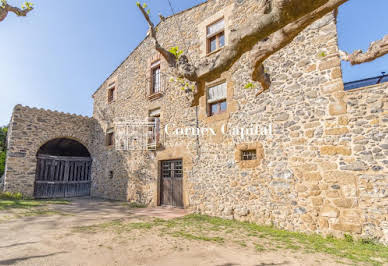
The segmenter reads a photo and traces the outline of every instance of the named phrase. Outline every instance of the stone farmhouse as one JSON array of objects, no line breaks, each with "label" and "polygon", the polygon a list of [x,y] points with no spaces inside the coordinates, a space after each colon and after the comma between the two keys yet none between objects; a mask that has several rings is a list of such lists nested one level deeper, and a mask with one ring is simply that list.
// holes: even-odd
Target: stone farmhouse
[{"label": "stone farmhouse", "polygon": [[[258,84],[251,84],[247,63],[249,54],[245,55],[228,71],[212,82],[199,85],[195,94],[180,89],[179,83],[169,73],[167,63],[155,50],[151,38],[147,36],[93,94],[94,110],[92,118],[16,105],[10,124],[8,144],[9,149],[3,186],[5,191],[18,192],[37,198],[65,197],[89,195],[103,198],[138,202],[151,206],[168,205],[188,209],[199,213],[276,226],[283,229],[341,236],[347,232],[357,237],[376,238],[388,244],[388,82],[386,75],[372,82],[345,84],[347,88],[362,87],[350,90],[344,90],[337,39],[336,14],[330,14],[303,31],[292,43],[266,60],[264,65],[272,80],[271,89],[257,96]],[[158,40],[166,47],[180,47],[194,61],[204,57],[213,57],[228,44],[229,33],[251,13],[255,11],[255,0],[211,0],[162,20],[157,27]],[[232,7],[236,7],[239,12],[232,12]]]}]

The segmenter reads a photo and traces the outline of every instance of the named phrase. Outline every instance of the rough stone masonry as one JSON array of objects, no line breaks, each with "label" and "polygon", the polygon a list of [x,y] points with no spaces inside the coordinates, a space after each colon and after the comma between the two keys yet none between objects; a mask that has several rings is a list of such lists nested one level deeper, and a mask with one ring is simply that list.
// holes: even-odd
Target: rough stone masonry
[{"label": "rough stone masonry", "polygon": [[[344,92],[337,41],[336,21],[334,15],[329,15],[312,25],[298,36],[291,44],[266,60],[264,64],[272,79],[271,89],[255,98],[256,88],[245,89],[245,85],[250,82],[247,54],[217,80],[198,89],[203,91],[196,105],[191,106],[190,97],[175,83],[171,81],[166,63],[154,50],[151,38],[147,37],[110,76],[93,95],[94,103],[93,119],[19,106],[15,107],[10,127],[9,146],[4,187],[5,191],[17,191],[33,197],[37,150],[42,144],[58,136],[76,139],[88,148],[93,159],[91,196],[140,202],[153,206],[160,204],[161,160],[183,159],[183,207],[200,213],[263,224],[271,224],[284,229],[340,236],[348,232],[356,237],[375,238],[388,244],[388,83]],[[158,38],[165,48],[177,46],[186,51],[191,60],[217,56],[217,51],[207,54],[207,26],[221,19],[225,20],[225,43],[228,44],[228,33],[255,11],[255,1],[212,0],[168,18],[157,26]],[[106,145],[106,132],[115,129],[115,121],[136,118],[145,119],[155,109],[160,109],[161,128],[168,124],[172,133],[177,128],[220,128],[223,124],[230,128],[242,128],[249,125],[272,126],[272,134],[253,139],[243,139],[237,136],[227,136],[219,133],[194,138],[181,135],[161,134],[161,144],[156,151],[141,150],[121,151]],[[207,88],[222,82],[226,83],[226,112],[209,116]],[[150,95],[151,66],[159,60],[163,92]],[[244,150],[255,151],[256,157],[248,162],[241,159]],[[239,12],[231,12],[231,5],[235,5]]]}]

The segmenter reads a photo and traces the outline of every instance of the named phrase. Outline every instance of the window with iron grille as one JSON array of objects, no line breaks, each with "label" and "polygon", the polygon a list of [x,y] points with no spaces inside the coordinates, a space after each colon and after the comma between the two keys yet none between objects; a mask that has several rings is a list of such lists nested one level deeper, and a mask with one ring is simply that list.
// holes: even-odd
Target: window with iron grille
[{"label": "window with iron grille", "polygon": [[151,66],[151,94],[161,93],[161,76],[160,61],[155,61]]},{"label": "window with iron grille", "polygon": [[223,18],[208,26],[207,27],[207,53],[211,53],[225,46],[225,33],[224,29],[225,25],[224,19]]},{"label": "window with iron grille", "polygon": [[212,116],[226,111],[227,109],[227,100],[226,102],[227,94],[227,86],[226,82],[213,86],[208,89],[207,101],[208,105],[208,110],[209,116]]},{"label": "window with iron grille", "polygon": [[175,160],[171,161],[162,161],[161,166],[162,178],[183,178],[183,174],[182,161],[180,160]]},{"label": "window with iron grille", "polygon": [[241,154],[242,158],[240,158],[244,161],[256,160],[257,159],[256,150],[244,150],[246,151],[242,151]]}]

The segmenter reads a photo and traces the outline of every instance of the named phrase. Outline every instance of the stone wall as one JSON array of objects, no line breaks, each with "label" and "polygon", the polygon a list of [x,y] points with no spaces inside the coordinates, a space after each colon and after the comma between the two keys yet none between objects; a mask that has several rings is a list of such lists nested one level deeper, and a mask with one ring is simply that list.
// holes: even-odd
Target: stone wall
[{"label": "stone wall", "polygon": [[94,123],[91,118],[34,108],[17,105],[14,109],[11,121],[9,126],[8,143],[8,150],[6,164],[4,183],[4,191],[15,192],[20,192],[26,196],[33,197],[37,157],[37,153],[40,147],[47,142],[56,138],[68,138],[76,140],[88,148],[89,152],[93,155],[93,150],[91,146],[91,136]]},{"label": "stone wall", "polygon": [[[248,60],[249,55],[245,55],[216,81],[225,80],[228,85],[228,111],[218,116],[208,117],[206,107],[206,92],[200,97],[198,105],[191,107],[186,94],[173,83],[166,82],[166,90],[161,98],[148,99],[150,62],[159,57],[153,48],[151,40],[147,37],[111,75],[94,95],[94,116],[102,133],[95,136],[97,169],[94,173],[94,195],[115,199],[137,201],[152,205],[159,205],[159,160],[182,158],[184,166],[183,195],[185,207],[200,213],[267,224],[291,230],[338,235],[351,233],[359,237],[374,237],[388,242],[387,221],[388,200],[387,195],[387,86],[383,85],[351,92],[344,92],[337,42],[336,22],[333,15],[328,15],[305,30],[288,46],[266,60],[265,66],[272,79],[272,85],[269,91],[255,97],[259,84],[254,84],[257,89],[244,89],[245,85],[251,81]],[[189,54],[189,58],[194,61],[205,56],[203,43],[206,32],[205,22],[223,17],[227,20],[227,32],[238,26],[251,12],[255,12],[255,1],[244,1],[244,5],[237,5],[235,1],[218,1],[214,0],[169,18],[158,26],[158,38],[165,47],[178,46]],[[118,151],[104,145],[104,131],[114,126],[116,119],[147,118],[149,111],[160,107],[162,126],[169,124],[169,132],[182,127],[210,127],[216,129],[216,135],[193,137],[163,134],[163,148],[156,151]],[[244,138],[220,134],[220,128],[225,124],[228,129],[247,127],[251,125],[272,126],[273,134],[259,138]],[[259,158],[251,163],[241,162],[237,157],[243,147],[255,147]],[[107,87],[112,81],[116,81],[116,93],[114,102],[107,105]],[[210,84],[202,84],[199,89],[203,91]],[[167,70],[166,62],[162,59],[162,69]],[[113,179],[107,176],[112,169],[114,173]]]},{"label": "stone wall", "polygon": [[[227,85],[227,112],[209,117],[207,113],[205,89],[212,83],[199,85],[200,96],[196,105],[191,107],[190,97],[174,82],[167,82],[170,78],[166,62],[161,58],[162,79],[164,92],[158,97],[149,98],[150,65],[161,56],[154,50],[152,40],[148,36],[94,93],[94,120],[17,106],[12,119],[6,186],[9,191],[32,191],[36,150],[44,143],[54,137],[64,134],[78,139],[89,148],[93,158],[92,179],[92,195],[112,199],[135,201],[154,206],[160,204],[160,173],[159,164],[161,160],[183,159],[183,199],[185,208],[204,214],[268,224],[290,230],[337,235],[350,233],[358,237],[373,237],[388,243],[387,212],[388,208],[387,185],[388,171],[387,84],[344,93],[337,43],[336,21],[333,15],[328,15],[305,30],[289,45],[266,60],[264,64],[272,80],[271,89],[255,97],[260,85],[255,83],[253,89],[245,89],[245,85],[250,82],[249,54],[245,55],[230,69],[213,82],[225,81]],[[206,23],[223,17],[226,21],[226,35],[255,11],[256,0],[246,0],[240,5],[234,0],[213,0],[168,18],[158,26],[158,38],[165,47],[178,46],[187,53],[193,62],[203,57],[217,56],[217,52],[210,55],[205,55]],[[162,146],[156,151],[118,151],[112,146],[106,146],[106,132],[115,126],[115,122],[147,118],[150,111],[160,107],[162,128],[168,124],[170,132],[162,134]],[[254,126],[273,130],[271,135],[245,137],[220,134],[224,124],[227,131]],[[213,128],[216,135],[195,136],[173,135],[174,130],[187,127]],[[255,149],[258,158],[251,162],[240,161],[242,149]],[[114,85],[114,101],[108,104],[108,91]]]}]

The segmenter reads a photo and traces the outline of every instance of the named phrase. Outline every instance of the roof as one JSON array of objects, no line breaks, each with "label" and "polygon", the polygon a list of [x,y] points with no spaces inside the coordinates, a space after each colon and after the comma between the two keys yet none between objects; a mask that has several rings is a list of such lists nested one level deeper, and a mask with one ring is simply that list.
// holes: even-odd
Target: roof
[{"label": "roof", "polygon": [[[92,97],[100,90],[105,82],[110,79],[115,72],[119,69],[130,56],[140,47],[149,36],[148,34],[130,53],[115,69],[102,83],[99,87],[92,95]],[[167,17],[166,16],[166,20],[179,15],[186,12],[196,8],[203,5],[207,3],[212,0],[205,0],[204,2],[193,6],[193,7],[186,9],[174,14]],[[156,26],[156,29],[162,22],[161,20]]]}]

